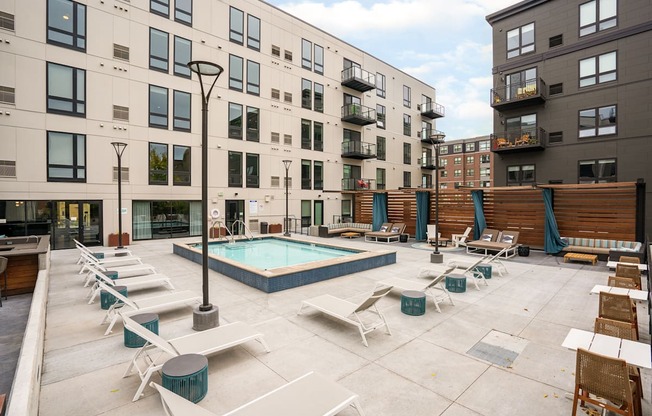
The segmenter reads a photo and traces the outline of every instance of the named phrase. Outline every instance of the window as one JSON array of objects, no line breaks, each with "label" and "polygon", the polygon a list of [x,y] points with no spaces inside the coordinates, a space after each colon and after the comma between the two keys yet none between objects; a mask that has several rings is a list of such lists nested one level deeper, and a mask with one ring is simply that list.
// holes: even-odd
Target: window
[{"label": "window", "polygon": [[467,156],[466,159],[466,163],[469,164],[473,164],[474,162],[474,156]]},{"label": "window", "polygon": [[52,63],[47,63],[47,112],[54,113],[65,114],[82,117],[85,116],[85,70]]},{"label": "window", "polygon": [[150,0],[150,11],[153,13],[161,15],[165,17],[169,17],[169,0]]},{"label": "window", "polygon": [[311,184],[312,180],[311,175],[311,160],[301,160],[301,189],[307,190],[311,189]]},{"label": "window", "polygon": [[75,182],[86,182],[86,162],[85,135],[59,132],[48,132],[47,150],[48,158],[47,162],[48,166],[48,182],[66,181]]},{"label": "window", "polygon": [[304,39],[302,39],[302,66],[303,68],[311,70],[312,68],[312,44],[311,42]]},{"label": "window", "polygon": [[480,141],[478,144],[479,151],[489,151],[490,149],[490,141],[486,140],[484,141]]},{"label": "window", "polygon": [[301,148],[304,149],[309,150],[312,148],[311,135],[311,120],[301,119]]},{"label": "window", "polygon": [[173,130],[184,131],[191,132],[191,97],[190,93],[175,90],[173,93]]},{"label": "window", "polygon": [[548,143],[550,144],[559,143],[563,142],[563,134],[562,130],[557,132],[550,132],[548,138]]},{"label": "window", "polygon": [[596,32],[614,27],[617,25],[617,0],[593,0],[580,5],[579,7],[580,17],[579,25],[580,25],[579,33],[580,37],[591,34]]},{"label": "window", "polygon": [[582,184],[589,183],[597,183],[616,182],[616,159],[604,159],[600,160],[593,160],[579,161],[579,172],[578,183]]},{"label": "window", "polygon": [[443,168],[445,168],[448,164],[448,159],[446,158],[440,158],[439,162],[439,166]]},{"label": "window", "polygon": [[311,207],[311,201],[309,200],[302,200],[301,203],[301,223],[302,227],[307,227],[311,225],[312,224]]},{"label": "window", "polygon": [[259,142],[260,131],[259,124],[259,109],[254,107],[247,107],[247,127],[246,140],[248,141]]},{"label": "window", "polygon": [[160,143],[149,143],[149,185],[168,185],[168,145]]},{"label": "window", "polygon": [[474,143],[466,143],[466,150],[467,152],[471,152],[475,151],[476,144]]},{"label": "window", "polygon": [[151,69],[167,72],[168,70],[168,33],[152,28],[150,28],[150,54],[149,65]]},{"label": "window", "polygon": [[579,65],[580,77],[579,86],[584,87],[597,84],[616,80],[617,75],[616,71],[617,63],[616,51],[598,56],[585,59],[579,61]]},{"label": "window", "polygon": [[440,177],[443,178],[447,178],[448,176],[448,171],[444,170],[442,170],[441,173]]},{"label": "window", "polygon": [[420,187],[423,188],[432,188],[432,175],[430,174],[422,174],[421,183]]},{"label": "window", "polygon": [[306,79],[302,79],[302,108],[308,109],[312,109],[312,83],[311,81]]},{"label": "window", "polygon": [[466,176],[468,176],[473,177],[475,174],[475,169],[471,168],[470,168],[466,170]]},{"label": "window", "polygon": [[449,146],[443,145],[439,147],[439,152],[441,155],[445,155],[449,153]]},{"label": "window", "polygon": [[323,123],[318,122],[314,122],[313,127],[313,146],[314,146],[313,150],[318,151],[323,151]]},{"label": "window", "polygon": [[192,6],[193,0],[175,0],[175,21],[188,25],[188,26],[192,26]]},{"label": "window", "polygon": [[242,133],[243,123],[243,106],[239,104],[229,103],[229,122],[228,137],[235,139],[242,139],[243,131]]},{"label": "window", "polygon": [[240,152],[228,151],[228,187],[242,187],[243,183],[242,176],[242,153]]},{"label": "window", "polygon": [[252,15],[248,15],[247,36],[247,47],[259,51],[260,49],[260,19]]},{"label": "window", "polygon": [[453,147],[453,153],[461,153],[463,148],[462,145],[463,144],[454,144]]},{"label": "window", "polygon": [[376,189],[382,190],[386,189],[386,169],[382,168],[376,168]]},{"label": "window", "polygon": [[490,176],[490,168],[481,168],[480,171],[480,176]]},{"label": "window", "polygon": [[526,53],[533,52],[535,49],[534,22],[529,24],[525,25],[507,32],[507,59],[512,58]]},{"label": "window", "polygon": [[403,174],[403,187],[410,188],[411,186],[411,172],[407,171],[404,171]]},{"label": "window", "polygon": [[407,136],[411,136],[411,116],[407,114],[403,114],[403,134]]},{"label": "window", "polygon": [[376,115],[377,121],[376,123],[378,128],[382,129],[386,129],[386,110],[385,106],[378,104],[376,106]]},{"label": "window", "polygon": [[168,128],[168,90],[162,87],[150,85],[149,90],[149,127]]},{"label": "window", "polygon": [[271,48],[271,52],[272,56],[279,57],[280,57],[280,47],[275,45],[272,45]]},{"label": "window", "polygon": [[118,120],[125,121],[129,121],[129,107],[114,105],[113,108],[113,119]]},{"label": "window", "polygon": [[377,156],[377,160],[382,160],[382,161],[386,160],[386,139],[385,137],[377,136],[376,145]]},{"label": "window", "polygon": [[324,105],[324,89],[323,85],[315,82],[314,85],[314,110],[318,112],[323,113]]},{"label": "window", "polygon": [[361,134],[362,133],[347,129],[343,129],[343,140],[344,142],[355,141],[361,141]]},{"label": "window", "polygon": [[549,86],[549,95],[553,95],[562,94],[563,92],[563,83],[556,83],[558,84],[553,84]]},{"label": "window", "polygon": [[187,65],[192,59],[191,49],[191,45],[192,45],[190,40],[175,36],[174,39],[174,74],[177,75],[189,78],[191,77],[191,72]]},{"label": "window", "polygon": [[405,85],[403,87],[403,105],[406,107],[411,108],[411,88]]},{"label": "window", "polygon": [[376,73],[376,86],[377,96],[383,98],[387,97],[386,96],[386,76],[380,73]]},{"label": "window", "polygon": [[187,146],[183,146],[173,145],[173,185],[178,186],[191,186],[191,148]]},{"label": "window", "polygon": [[244,37],[244,13],[240,10],[230,6],[230,31],[229,35],[231,41],[242,45]]},{"label": "window", "polygon": [[126,60],[124,61],[129,61],[129,47],[124,46],[116,44],[114,44],[113,53],[113,57],[117,59]]},{"label": "window", "polygon": [[461,164],[462,162],[462,158],[460,157],[455,157],[454,160],[454,164],[457,165]]},{"label": "window", "polygon": [[314,170],[313,189],[318,190],[323,190],[324,175],[323,166],[323,162],[321,161],[314,161]]},{"label": "window", "polygon": [[314,47],[314,72],[318,73],[319,74],[323,74],[324,72],[324,50],[322,46],[315,44]]},{"label": "window", "polygon": [[409,143],[403,143],[403,163],[408,165],[411,164],[411,144]]},{"label": "window", "polygon": [[549,48],[553,48],[554,47],[563,45],[563,34],[558,34],[560,35],[553,36],[549,38]]},{"label": "window", "polygon": [[614,105],[592,109],[580,110],[579,115],[579,138],[616,134],[616,106]]},{"label": "window", "polygon": [[243,90],[243,58],[235,55],[229,55],[229,88],[234,90],[241,91]]},{"label": "window", "polygon": [[522,165],[520,166],[507,166],[507,185],[510,186],[526,185],[535,183],[535,165]]},{"label": "window", "polygon": [[536,114],[529,114],[517,117],[513,117],[505,119],[505,123],[507,134],[511,137],[521,137],[525,134],[529,134],[533,137],[537,137],[536,130],[536,125],[537,121]]},{"label": "window", "polygon": [[82,51],[86,51],[86,6],[69,0],[48,0],[47,31],[47,42],[52,44]]},{"label": "window", "polygon": [[480,158],[480,163],[490,163],[490,155],[486,154],[487,155],[481,155]]},{"label": "window", "polygon": [[256,62],[247,60],[247,93],[254,95],[259,95],[260,91],[260,64]]},{"label": "window", "polygon": [[259,154],[246,153],[246,188],[258,188],[260,180],[259,179]]},{"label": "window", "polygon": [[0,10],[0,28],[3,29],[14,31],[15,25],[15,20],[14,15],[10,14],[11,13],[1,12]]},{"label": "window", "polygon": [[455,169],[454,172],[454,177],[461,177],[462,170],[460,169]]}]

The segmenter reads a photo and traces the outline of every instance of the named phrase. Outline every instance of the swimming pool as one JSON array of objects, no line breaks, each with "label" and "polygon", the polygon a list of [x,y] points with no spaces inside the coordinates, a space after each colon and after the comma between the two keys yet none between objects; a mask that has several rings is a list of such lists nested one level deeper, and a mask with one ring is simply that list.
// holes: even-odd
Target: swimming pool
[{"label": "swimming pool", "polygon": [[[270,293],[391,264],[396,263],[396,252],[387,250],[378,250],[372,251],[340,247],[329,244],[316,243],[270,236],[231,243],[224,241],[209,243],[209,268],[248,285]],[[201,265],[201,244],[193,243],[174,243],[173,248],[174,253]]]}]

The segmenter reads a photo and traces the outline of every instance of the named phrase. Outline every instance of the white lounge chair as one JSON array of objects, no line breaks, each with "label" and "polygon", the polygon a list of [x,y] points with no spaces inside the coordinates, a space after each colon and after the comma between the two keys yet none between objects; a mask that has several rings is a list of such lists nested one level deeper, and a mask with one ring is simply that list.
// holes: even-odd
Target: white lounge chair
[{"label": "white lounge chair", "polygon": [[499,258],[504,257],[504,252],[509,248],[505,248],[497,253],[484,256],[481,260],[474,262],[467,262],[455,260],[451,260],[446,264],[450,266],[455,266],[458,268],[467,269],[473,265],[486,264],[490,264],[495,267],[495,269],[502,278],[503,274],[508,274],[508,270],[504,264]]},{"label": "white lounge chair", "polygon": [[[75,239],[72,239],[75,243],[77,249],[81,252],[85,252],[89,254],[94,255],[100,254],[106,257],[113,257],[117,255],[126,256],[132,256],[133,254],[131,250],[124,248],[120,249],[108,250],[110,249],[99,251],[94,251],[89,248],[82,243]],[[83,260],[81,254],[76,264],[81,264]]]},{"label": "white lounge chair", "polygon": [[452,244],[456,247],[462,246],[466,246],[466,242],[468,241],[472,227],[467,227],[464,233],[462,234],[452,234],[451,238]]},{"label": "white lounge chair", "polygon": [[477,280],[482,280],[487,287],[488,283],[484,276],[480,271],[476,270],[476,267],[485,262],[484,256],[475,262],[462,265],[458,265],[455,261],[450,261],[447,263],[447,267],[463,269],[461,272],[457,272],[453,274],[459,275],[463,275],[473,283],[477,290],[480,290]]},{"label": "white lounge chair", "polygon": [[432,298],[435,304],[437,311],[441,313],[439,305],[440,302],[447,300],[454,306],[454,303],[448,291],[445,286],[444,282],[446,275],[452,272],[455,268],[450,266],[448,269],[440,273],[436,273],[434,279],[430,281],[413,280],[396,277],[390,278],[377,282],[377,286],[388,286],[404,290],[412,290],[424,292],[428,296]]},{"label": "white lounge chair", "polygon": [[[392,287],[376,288],[366,299],[359,303],[355,303],[326,294],[303,301],[297,313],[301,315],[302,309],[306,306],[310,306],[332,317],[353,325],[357,327],[361,335],[363,344],[367,346],[366,334],[378,328],[385,327],[387,334],[391,335],[390,329],[383,314],[377,308],[376,303],[379,299],[388,294]],[[377,316],[379,319],[373,322],[365,323],[362,320],[360,315],[365,311]]]},{"label": "white lounge chair", "polygon": [[123,314],[128,314],[150,312],[172,309],[182,307],[191,304],[199,304],[202,298],[190,291],[183,291],[171,292],[167,294],[139,299],[136,300],[127,298],[117,291],[100,281],[99,283],[100,288],[107,291],[115,297],[118,301],[109,307],[101,324],[110,323],[104,335],[110,334],[119,316],[116,309],[125,308],[128,312],[123,311]]},{"label": "white lounge chair", "polygon": [[[354,408],[360,416],[365,416],[357,395],[339,384],[315,372],[311,372],[296,379],[223,415],[225,416],[334,416],[350,406]],[[149,384],[159,392],[165,413],[169,416],[218,416],[153,382]]]},{"label": "white lounge chair", "polygon": [[[152,274],[141,276],[122,278],[115,280],[111,279],[101,271],[91,266],[90,270],[95,276],[106,284],[112,286],[116,286],[118,285],[127,287],[128,293],[139,289],[162,285],[168,286],[171,290],[175,289],[168,276],[161,274]],[[88,304],[92,304],[101,291],[99,284],[99,280],[96,281],[91,288],[88,295],[89,299]]]},{"label": "white lounge chair", "polygon": [[[118,272],[119,278],[131,277],[149,274],[157,274],[154,266],[147,264],[123,265],[105,265],[94,263],[92,265],[94,269],[106,272],[110,270]],[[86,287],[95,280],[95,273],[91,270],[89,270],[85,278],[84,288]]]},{"label": "white lounge chair", "polygon": [[92,255],[85,252],[80,252],[83,259],[83,263],[78,274],[82,274],[88,270],[89,265],[100,265],[110,267],[116,265],[126,265],[136,263],[143,264],[141,258],[136,256],[112,257],[111,258],[99,259]]},{"label": "white lounge chair", "polygon": [[441,233],[437,233],[436,230],[436,225],[432,224],[427,224],[427,243],[432,244],[437,240],[441,239]]},{"label": "white lounge chair", "polygon": [[265,351],[271,351],[263,338],[263,334],[244,322],[235,322],[168,340],[164,339],[133,320],[127,314],[122,315],[124,325],[128,330],[146,340],[145,345],[136,352],[123,376],[128,377],[135,369],[141,379],[141,383],[133,399],[134,402],[140,398],[153,373],[159,371],[169,358],[185,354],[198,354],[206,356],[237,346],[249,341],[256,340],[264,347]]}]

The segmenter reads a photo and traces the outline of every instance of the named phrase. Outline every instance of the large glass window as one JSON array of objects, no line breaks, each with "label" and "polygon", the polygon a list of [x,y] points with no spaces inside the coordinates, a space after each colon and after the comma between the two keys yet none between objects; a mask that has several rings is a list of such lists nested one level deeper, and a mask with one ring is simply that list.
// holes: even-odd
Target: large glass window
[{"label": "large glass window", "polygon": [[86,6],[69,0],[48,0],[47,31],[47,41],[48,43],[80,50],[85,51],[86,47]]},{"label": "large glass window", "polygon": [[230,32],[229,37],[231,41],[242,45],[244,38],[244,13],[240,10],[230,6]]},{"label": "large glass window", "polygon": [[151,85],[149,86],[149,127],[168,128],[168,92],[167,88]]},{"label": "large glass window", "polygon": [[533,52],[535,48],[534,22],[529,24],[525,25],[507,32],[507,59],[512,58],[523,54]]},{"label": "large glass window", "polygon": [[259,109],[254,107],[247,107],[247,129],[246,140],[248,141],[259,142],[260,133],[259,122]]},{"label": "large glass window", "polygon": [[315,82],[314,85],[314,109],[315,111],[323,113],[324,105],[324,86],[321,84]]},{"label": "large glass window", "polygon": [[312,70],[312,44],[309,40],[302,39],[302,67],[307,69]]},{"label": "large glass window", "polygon": [[527,97],[534,94],[541,93],[540,91],[537,91],[538,84],[537,83],[537,67],[522,70],[509,74],[505,77],[506,91],[506,99],[509,100],[516,98],[518,99]]},{"label": "large glass window", "polygon": [[47,63],[47,111],[50,113],[57,113],[83,117],[85,114],[85,70],[52,63]]},{"label": "large glass window", "polygon": [[515,166],[507,166],[507,185],[512,186],[527,185],[535,183],[535,165],[517,165]]},{"label": "large glass window", "polygon": [[376,189],[382,190],[386,189],[386,169],[382,168],[376,168]]},{"label": "large glass window", "polygon": [[590,109],[580,110],[579,115],[579,138],[616,134],[617,119],[616,116],[616,106],[613,105],[603,107]]},{"label": "large glass window", "polygon": [[302,108],[308,109],[312,109],[312,83],[310,80],[306,79],[302,79]]},{"label": "large glass window", "polygon": [[377,96],[384,98],[386,97],[386,76],[380,73],[376,73],[376,88]]},{"label": "large glass window", "polygon": [[536,137],[536,122],[537,124],[536,114],[529,114],[515,117],[507,118],[505,123],[507,134],[510,138],[522,137],[524,134],[528,133]]},{"label": "large glass window", "polygon": [[175,21],[191,26],[192,26],[192,10],[193,0],[175,0]]},{"label": "large glass window", "polygon": [[167,17],[169,17],[169,0],[150,0],[150,11],[153,13],[161,15]]},{"label": "large glass window", "polygon": [[228,151],[228,187],[242,187],[243,183],[242,176],[242,153],[238,152]]},{"label": "large glass window", "polygon": [[167,72],[168,70],[168,33],[152,28],[150,28],[150,54],[149,65],[151,69]]},{"label": "large glass window", "polygon": [[313,150],[318,151],[323,151],[323,123],[319,122],[314,122],[313,131]]},{"label": "large glass window", "polygon": [[579,31],[580,37],[591,34],[596,32],[614,27],[617,25],[617,0],[594,0],[582,4],[579,6],[580,16],[580,27]]},{"label": "large glass window", "polygon": [[248,25],[247,28],[247,47],[259,51],[260,49],[260,19],[252,15],[248,15],[247,18]]},{"label": "large glass window", "polygon": [[314,161],[314,173],[313,188],[316,190],[323,190],[324,177],[323,162],[321,161]]},{"label": "large glass window", "polygon": [[376,124],[378,128],[382,129],[386,129],[386,110],[385,106],[378,104],[376,106],[376,117],[377,119]]},{"label": "large glass window", "polygon": [[579,172],[578,183],[582,184],[589,183],[597,183],[616,182],[616,159],[603,159],[599,160],[591,160],[579,161]]},{"label": "large glass window", "polygon": [[183,146],[173,145],[173,185],[178,186],[191,186],[191,148],[187,146]]},{"label": "large glass window", "polygon": [[191,47],[192,44],[190,40],[175,36],[174,39],[174,74],[185,77],[190,78],[191,75],[190,70],[186,64],[192,60]]},{"label": "large glass window", "polygon": [[247,60],[247,93],[254,95],[259,95],[260,91],[260,64],[256,62]]},{"label": "large glass window", "polygon": [[323,74],[324,72],[324,50],[322,46],[315,44],[314,47],[314,70],[316,73]]},{"label": "large glass window", "polygon": [[168,185],[168,145],[160,143],[149,143],[149,185]]},{"label": "large glass window", "polygon": [[243,90],[243,58],[235,55],[229,55],[229,88],[234,90],[241,91]]},{"label": "large glass window", "polygon": [[403,163],[408,165],[411,164],[412,155],[411,154],[411,144],[409,143],[403,143]]},{"label": "large glass window", "polygon": [[408,86],[404,85],[403,88],[403,105],[406,107],[411,108],[411,88]]},{"label": "large glass window", "polygon": [[616,51],[585,59],[579,61],[579,65],[580,77],[579,86],[583,87],[597,84],[616,80],[617,74],[617,56]]},{"label": "large glass window", "polygon": [[382,161],[386,160],[386,139],[385,137],[377,136],[376,143],[376,152],[377,160],[382,160]]},{"label": "large glass window", "polygon": [[407,114],[403,114],[403,134],[407,136],[411,136],[411,116]]},{"label": "large glass window", "polygon": [[411,186],[411,172],[407,171],[404,171],[403,174],[403,187],[410,188]]},{"label": "large glass window", "polygon": [[235,139],[243,139],[243,106],[239,104],[233,103],[229,103],[229,120],[228,137]]},{"label": "large glass window", "polygon": [[173,94],[173,129],[181,131],[191,131],[191,97],[190,93],[175,90]]},{"label": "large glass window", "polygon": [[312,182],[311,173],[311,160],[301,160],[301,189],[307,190],[311,189]]},{"label": "large glass window", "polygon": [[48,166],[48,181],[53,182],[57,181],[86,182],[86,162],[85,135],[59,132],[48,132],[47,150],[48,158],[47,162]]},{"label": "large glass window", "polygon": [[251,188],[259,188],[259,154],[246,153],[246,187]]},{"label": "large glass window", "polygon": [[301,148],[304,149],[309,150],[312,148],[311,137],[311,120],[301,119]]}]

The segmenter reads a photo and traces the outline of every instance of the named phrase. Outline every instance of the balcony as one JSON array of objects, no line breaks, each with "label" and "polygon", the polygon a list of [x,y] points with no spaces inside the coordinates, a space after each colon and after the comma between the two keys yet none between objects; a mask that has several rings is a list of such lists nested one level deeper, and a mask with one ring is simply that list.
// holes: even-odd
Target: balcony
[{"label": "balcony", "polygon": [[342,121],[362,126],[376,123],[376,113],[375,109],[369,107],[363,106],[359,104],[354,103],[342,106],[341,111],[341,119]]},{"label": "balcony", "polygon": [[531,128],[517,131],[511,131],[499,133],[495,133],[491,135],[491,151],[497,153],[515,153],[525,151],[544,150],[547,140],[547,132],[541,128]]},{"label": "balcony", "polygon": [[341,84],[345,86],[360,92],[365,92],[375,88],[375,75],[358,67],[352,67],[343,70],[341,73]]},{"label": "balcony", "polygon": [[342,186],[341,191],[355,191],[376,190],[376,179],[356,178],[343,178],[341,184]]},{"label": "balcony", "polygon": [[441,138],[445,137],[445,134],[438,130],[424,128],[417,132],[417,137],[420,138],[421,142],[425,144],[430,144],[428,145],[436,144],[441,141]]},{"label": "balcony", "polygon": [[420,105],[421,116],[431,119],[441,118],[445,116],[445,108],[441,105],[434,102],[429,102]]},{"label": "balcony", "polygon": [[359,160],[376,158],[376,144],[368,143],[360,141],[344,141],[341,146],[342,149],[341,156],[345,158],[359,159]]},{"label": "balcony", "polygon": [[423,157],[417,160],[422,169],[426,169],[431,170],[437,169],[437,162],[435,157]]},{"label": "balcony", "polygon": [[543,104],[546,100],[546,84],[540,77],[522,82],[491,89],[490,105],[497,111],[503,111],[526,106]]}]

